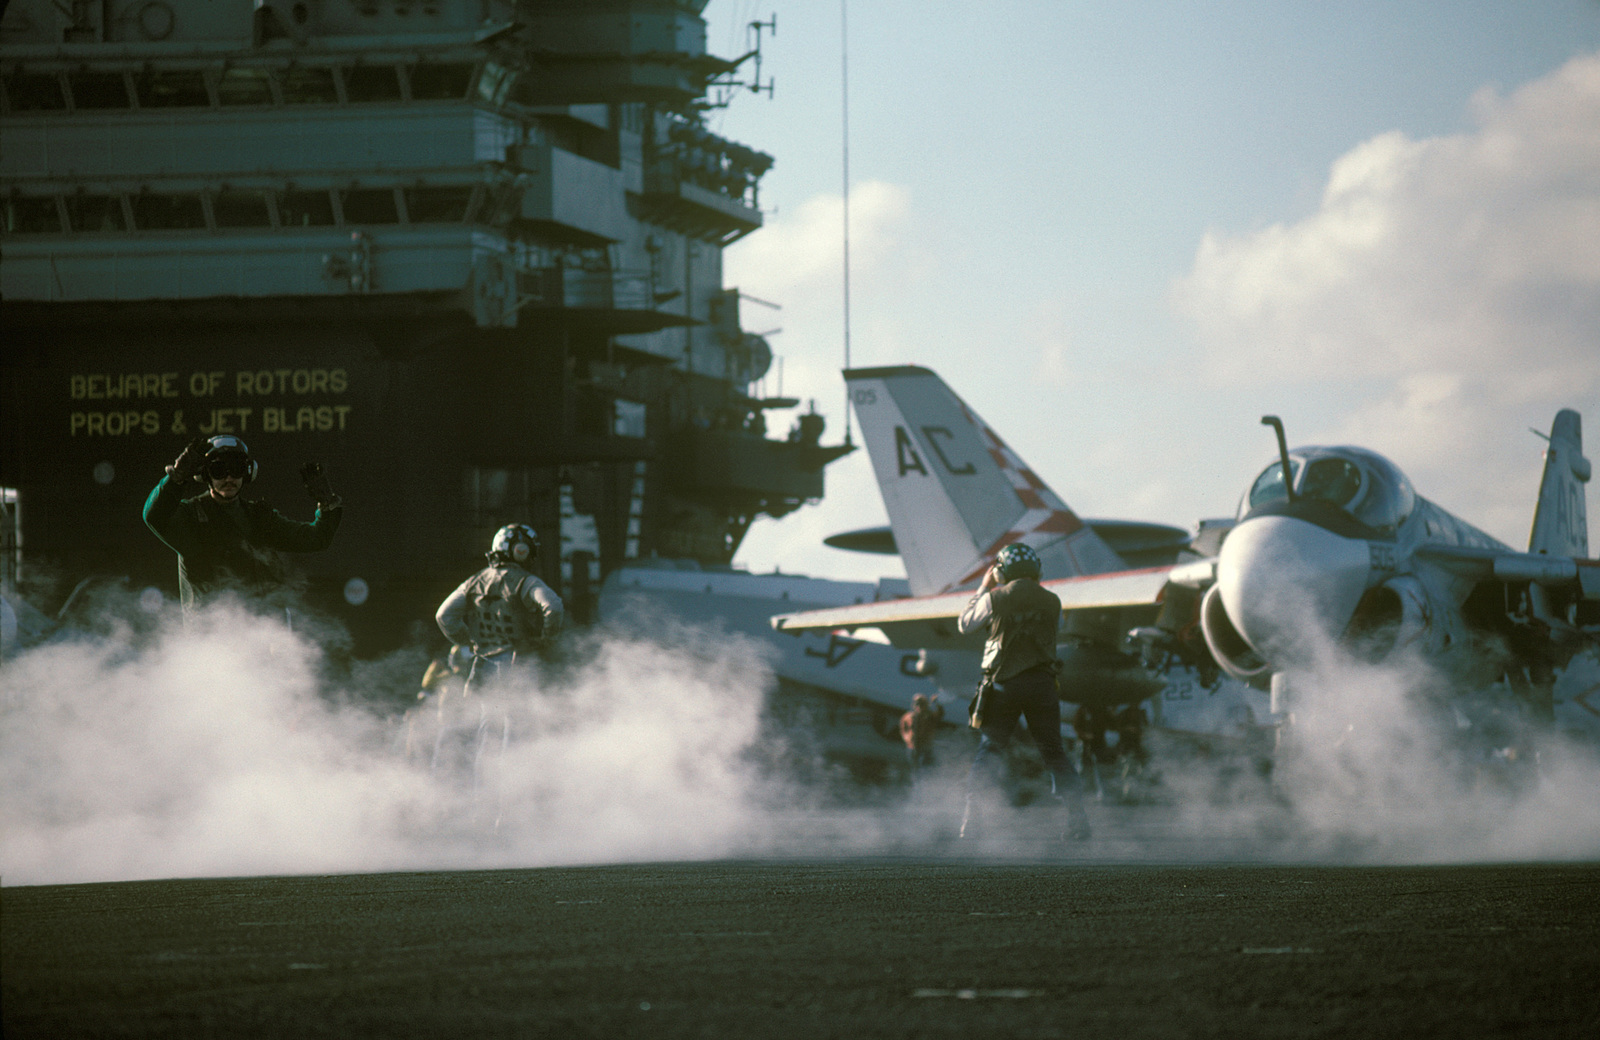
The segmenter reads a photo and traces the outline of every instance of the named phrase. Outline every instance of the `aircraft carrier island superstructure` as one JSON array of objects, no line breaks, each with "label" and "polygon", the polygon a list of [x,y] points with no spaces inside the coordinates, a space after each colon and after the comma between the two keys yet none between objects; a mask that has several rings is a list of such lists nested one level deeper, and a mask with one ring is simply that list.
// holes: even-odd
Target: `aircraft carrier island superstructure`
[{"label": "aircraft carrier island superstructure", "polygon": [[261,477],[246,491],[299,518],[312,512],[296,472],[304,460],[323,460],[348,508],[333,549],[294,560],[313,603],[348,623],[360,646],[375,651],[420,638],[439,599],[480,563],[493,531],[506,521],[532,522],[544,543],[539,568],[581,620],[591,615],[598,580],[628,560],[656,555],[726,565],[755,516],[783,514],[823,494],[823,466],[850,448],[821,444],[822,417],[803,414],[768,438],[767,410],[795,404],[752,394],[773,360],[768,344],[741,324],[741,293],[722,284],[722,248],[762,226],[757,185],[773,159],[705,129],[708,98],[739,64],[706,54],[702,0],[10,0],[0,21],[5,232],[0,263],[4,348],[0,462],[13,576],[52,575],[57,597],[88,577],[176,592],[174,557],[140,523],[141,504],[167,464],[192,436],[236,432],[260,461]]}]

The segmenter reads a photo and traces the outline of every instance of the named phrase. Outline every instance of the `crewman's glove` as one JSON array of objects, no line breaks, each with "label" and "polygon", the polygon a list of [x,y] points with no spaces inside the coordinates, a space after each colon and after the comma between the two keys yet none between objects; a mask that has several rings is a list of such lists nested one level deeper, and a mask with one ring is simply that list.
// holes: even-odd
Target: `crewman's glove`
[{"label": "crewman's glove", "polygon": [[196,437],[190,441],[174,462],[166,467],[166,471],[175,483],[183,484],[198,479],[205,467],[208,444],[204,439]]},{"label": "crewman's glove", "polygon": [[342,501],[338,495],[332,491],[328,478],[321,464],[314,462],[308,462],[301,467],[300,474],[305,487],[320,509],[329,510],[342,506]]}]

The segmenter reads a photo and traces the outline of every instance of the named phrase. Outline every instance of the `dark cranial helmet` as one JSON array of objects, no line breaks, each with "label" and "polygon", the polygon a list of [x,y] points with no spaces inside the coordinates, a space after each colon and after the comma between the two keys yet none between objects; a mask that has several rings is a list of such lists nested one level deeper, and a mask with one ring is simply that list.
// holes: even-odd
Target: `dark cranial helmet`
[{"label": "dark cranial helmet", "polygon": [[1003,548],[995,559],[1002,580],[1010,581],[1025,577],[1037,579],[1041,576],[1042,565],[1037,552],[1030,546],[1020,543],[1013,543]]},{"label": "dark cranial helmet", "polygon": [[531,526],[524,524],[509,524],[496,531],[487,558],[491,564],[515,564],[526,568],[538,554],[539,544],[537,534]]},{"label": "dark cranial helmet", "polygon": [[237,437],[229,435],[217,435],[208,439],[205,455],[205,473],[208,478],[237,475],[243,478],[244,484],[253,481],[257,475],[258,466],[245,443]]}]

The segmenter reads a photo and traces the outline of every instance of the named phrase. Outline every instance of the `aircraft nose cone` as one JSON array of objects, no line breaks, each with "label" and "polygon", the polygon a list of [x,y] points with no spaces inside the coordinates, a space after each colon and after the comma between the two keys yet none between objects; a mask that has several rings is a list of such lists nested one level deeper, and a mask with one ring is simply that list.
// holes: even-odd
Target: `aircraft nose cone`
[{"label": "aircraft nose cone", "polygon": [[1370,549],[1365,541],[1342,537],[1303,520],[1271,515],[1245,521],[1229,533],[1217,560],[1217,588],[1224,607],[1237,632],[1276,670],[1313,660],[1319,647],[1328,645],[1344,631],[1367,585],[1370,568]]}]

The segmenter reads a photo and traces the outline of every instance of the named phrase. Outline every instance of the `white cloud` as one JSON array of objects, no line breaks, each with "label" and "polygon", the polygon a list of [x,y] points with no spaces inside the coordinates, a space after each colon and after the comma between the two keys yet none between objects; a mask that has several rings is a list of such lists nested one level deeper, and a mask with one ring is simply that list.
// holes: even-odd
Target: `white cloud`
[{"label": "white cloud", "polygon": [[1593,387],[1600,300],[1600,119],[1600,55],[1579,59],[1506,98],[1480,93],[1473,106],[1481,125],[1472,133],[1414,141],[1396,131],[1368,140],[1334,163],[1318,212],[1302,221],[1235,238],[1212,232],[1202,241],[1192,274],[1178,286],[1179,301],[1213,342],[1213,367],[1227,377],[1318,379],[1330,376],[1392,376],[1433,368],[1509,377],[1519,387],[1542,390],[1551,369],[1565,370]]},{"label": "white cloud", "polygon": [[[811,197],[790,212],[771,218],[761,232],[737,243],[725,256],[724,282],[782,306],[772,319],[785,332],[773,341],[774,350],[785,359],[783,385],[785,395],[818,402],[818,408],[831,413],[830,425],[836,435],[845,421],[836,410],[844,395],[839,373],[843,357],[842,199],[837,194]],[[855,365],[879,363],[904,335],[885,308],[904,298],[903,283],[925,252],[910,240],[914,232],[910,195],[904,188],[879,181],[856,185],[851,202],[852,338],[876,348],[871,359],[855,356]],[[768,379],[768,389],[776,392],[776,369]]]},{"label": "white cloud", "polygon": [[1303,220],[1233,237],[1216,231],[1204,236],[1191,273],[1174,287],[1177,306],[1195,321],[1206,345],[1206,371],[1216,380],[1236,386],[1298,386],[1344,397],[1334,434],[1393,454],[1423,490],[1480,521],[1502,536],[1525,530],[1537,481],[1537,444],[1524,429],[1547,426],[1558,407],[1574,407],[1589,414],[1592,432],[1600,425],[1600,165],[1600,59],[1600,54],[1581,57],[1505,96],[1487,89],[1472,99],[1473,131],[1417,140],[1394,131],[1364,142],[1334,163],[1318,210]]},{"label": "white cloud", "polygon": [[[802,202],[795,213],[772,215],[760,232],[733,246],[724,257],[727,283],[760,285],[761,291],[781,296],[798,292],[838,291],[842,277],[843,200],[841,195],[820,195]],[[852,277],[870,270],[898,251],[911,209],[910,195],[904,187],[880,181],[859,183],[852,192],[850,221]]]}]

